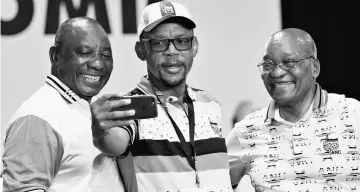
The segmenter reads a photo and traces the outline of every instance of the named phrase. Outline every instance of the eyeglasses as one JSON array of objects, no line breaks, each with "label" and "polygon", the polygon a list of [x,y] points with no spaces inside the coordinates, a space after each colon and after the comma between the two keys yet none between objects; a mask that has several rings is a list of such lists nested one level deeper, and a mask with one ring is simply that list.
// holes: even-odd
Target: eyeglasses
[{"label": "eyeglasses", "polygon": [[275,62],[268,61],[264,61],[261,63],[257,65],[257,66],[262,74],[270,73],[275,69],[276,65],[278,65],[282,70],[287,71],[295,69],[298,67],[299,62],[309,58],[316,59],[314,56],[309,56],[297,60],[293,59],[289,59],[281,61],[280,63],[276,64],[273,63]]},{"label": "eyeglasses", "polygon": [[194,36],[190,37],[188,37],[172,39],[142,39],[142,41],[149,42],[151,49],[156,52],[162,52],[167,50],[169,46],[170,42],[172,42],[176,49],[180,51],[184,51],[190,49],[192,46],[192,41]]}]

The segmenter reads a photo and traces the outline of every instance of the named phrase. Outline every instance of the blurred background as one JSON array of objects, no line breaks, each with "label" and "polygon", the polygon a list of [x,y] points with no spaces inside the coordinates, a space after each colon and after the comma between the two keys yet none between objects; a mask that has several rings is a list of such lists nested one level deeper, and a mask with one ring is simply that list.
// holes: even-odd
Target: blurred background
[{"label": "blurred background", "polygon": [[[354,98],[360,99],[360,91],[356,77],[357,53],[355,30],[351,30],[358,22],[355,12],[347,11],[351,6],[349,2],[343,3],[336,1],[329,2],[304,0],[300,1],[272,0],[173,0],[188,7],[197,26],[195,33],[199,41],[199,51],[194,61],[193,68],[188,77],[188,83],[194,87],[207,90],[211,94],[220,102],[223,108],[223,123],[224,137],[231,130],[234,117],[241,119],[244,113],[266,106],[270,100],[261,80],[260,75],[256,66],[261,60],[265,43],[271,34],[283,28],[295,27],[309,32],[316,42],[318,49],[318,55],[321,65],[321,72],[318,82],[329,92],[341,93]],[[134,87],[142,75],[146,74],[146,64],[138,59],[134,50],[134,45],[137,40],[137,24],[142,10],[148,3],[157,2],[154,0],[1,0],[1,97],[1,137],[3,141],[5,128],[10,117],[17,107],[43,84],[46,76],[50,73],[50,64],[48,54],[49,47],[54,44],[54,35],[60,23],[71,17],[80,16],[87,16],[97,19],[108,33],[112,44],[114,59],[114,68],[111,78],[102,92],[119,92],[126,93]],[[254,191],[249,180],[246,176],[241,182],[238,188],[242,191],[250,192]],[[251,103],[250,107],[241,108],[243,101]]]}]

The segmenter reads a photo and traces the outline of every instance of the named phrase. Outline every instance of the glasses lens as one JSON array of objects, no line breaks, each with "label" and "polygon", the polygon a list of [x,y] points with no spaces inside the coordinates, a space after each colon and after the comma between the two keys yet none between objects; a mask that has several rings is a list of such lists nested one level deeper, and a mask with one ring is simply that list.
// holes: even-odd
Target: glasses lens
[{"label": "glasses lens", "polygon": [[168,39],[151,39],[149,42],[153,51],[165,51],[167,48],[169,43]]},{"label": "glasses lens", "polygon": [[186,50],[191,48],[192,44],[192,37],[188,37],[186,38],[182,38],[174,39],[174,43],[175,47],[179,50]]},{"label": "glasses lens", "polygon": [[262,67],[262,71],[265,73],[270,71],[274,68],[274,64],[270,62],[263,62],[262,65],[259,65]]}]

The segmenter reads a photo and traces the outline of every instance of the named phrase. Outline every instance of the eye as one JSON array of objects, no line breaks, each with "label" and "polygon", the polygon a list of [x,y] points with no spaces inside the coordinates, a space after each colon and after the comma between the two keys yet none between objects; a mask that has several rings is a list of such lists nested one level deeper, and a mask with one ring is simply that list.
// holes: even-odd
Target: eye
[{"label": "eye", "polygon": [[269,61],[265,61],[261,64],[265,67],[270,67],[274,66],[274,63]]},{"label": "eye", "polygon": [[295,66],[297,62],[296,60],[292,59],[285,59],[287,60],[283,60],[282,63],[284,66]]},{"label": "eye", "polygon": [[179,44],[188,44],[191,40],[191,38],[181,38],[174,40]]},{"label": "eye", "polygon": [[90,52],[75,52],[76,54],[77,55],[81,57],[88,57],[92,55],[92,53]]},{"label": "eye", "polygon": [[106,53],[108,52],[102,54],[105,58],[110,59],[112,59],[112,53]]},{"label": "eye", "polygon": [[166,40],[155,40],[155,39],[151,41],[151,44],[154,46],[161,46],[165,44]]}]

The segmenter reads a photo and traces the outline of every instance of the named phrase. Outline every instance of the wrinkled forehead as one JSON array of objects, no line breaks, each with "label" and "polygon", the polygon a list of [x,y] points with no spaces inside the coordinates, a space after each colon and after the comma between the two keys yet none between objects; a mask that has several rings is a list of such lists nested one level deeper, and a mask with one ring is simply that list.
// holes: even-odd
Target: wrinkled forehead
[{"label": "wrinkled forehead", "polygon": [[107,35],[103,28],[99,25],[100,24],[90,22],[86,20],[77,20],[72,23],[72,32],[73,34],[81,36],[94,35],[100,38],[108,37],[107,36]]},{"label": "wrinkled forehead", "polygon": [[268,41],[265,48],[265,52],[264,55],[270,55],[274,54],[279,56],[283,54],[286,55],[301,55],[305,54],[310,47],[308,46],[312,43],[311,39],[302,37],[304,36],[299,36],[292,34],[281,32],[274,34]]}]

